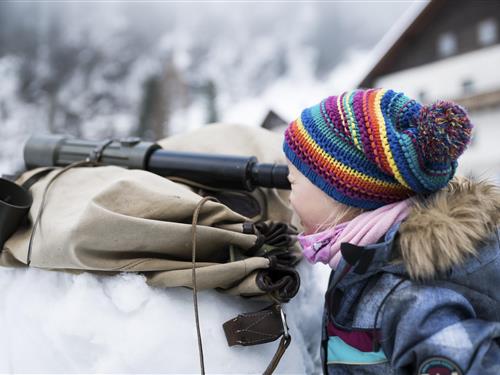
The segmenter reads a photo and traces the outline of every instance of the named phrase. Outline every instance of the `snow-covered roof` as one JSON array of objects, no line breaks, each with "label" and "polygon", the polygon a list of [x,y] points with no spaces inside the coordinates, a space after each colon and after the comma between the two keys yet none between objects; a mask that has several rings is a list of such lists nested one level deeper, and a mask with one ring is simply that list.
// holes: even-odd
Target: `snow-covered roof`
[{"label": "snow-covered roof", "polygon": [[415,24],[421,19],[424,14],[424,10],[428,10],[432,4],[436,4],[438,1],[427,0],[422,1],[417,1],[413,3],[398,21],[393,24],[393,25],[378,43],[377,43],[372,52],[372,57],[369,59],[373,62],[369,66],[365,74],[357,86],[360,87],[366,86],[386,60],[388,56],[394,52],[398,45],[414,24]]}]

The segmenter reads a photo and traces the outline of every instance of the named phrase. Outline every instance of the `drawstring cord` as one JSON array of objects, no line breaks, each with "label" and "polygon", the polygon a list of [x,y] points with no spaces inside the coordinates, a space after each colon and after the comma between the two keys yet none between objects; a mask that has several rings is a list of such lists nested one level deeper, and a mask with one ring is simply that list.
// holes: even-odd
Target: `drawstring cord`
[{"label": "drawstring cord", "polygon": [[204,375],[205,373],[203,349],[201,333],[199,318],[199,313],[197,295],[196,267],[196,232],[199,214],[203,206],[208,200],[217,201],[215,198],[208,196],[202,199],[197,205],[194,212],[192,222],[192,266],[193,302],[197,335],[198,342],[198,346],[200,365],[200,373]]}]

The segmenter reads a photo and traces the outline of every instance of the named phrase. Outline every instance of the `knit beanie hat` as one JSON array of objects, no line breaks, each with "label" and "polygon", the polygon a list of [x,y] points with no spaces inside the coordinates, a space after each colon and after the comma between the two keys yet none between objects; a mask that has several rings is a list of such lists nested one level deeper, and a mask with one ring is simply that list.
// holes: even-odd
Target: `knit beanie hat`
[{"label": "knit beanie hat", "polygon": [[465,110],[460,106],[451,102],[439,101],[431,105],[424,106],[401,93],[383,89],[371,89],[346,92],[338,96],[331,96],[315,106],[305,109],[299,118],[292,122],[285,131],[284,152],[292,164],[314,184],[334,199],[347,205],[370,210],[384,205],[402,200],[416,194],[426,194],[434,192],[445,186],[455,173],[458,158],[470,142],[472,127]]}]

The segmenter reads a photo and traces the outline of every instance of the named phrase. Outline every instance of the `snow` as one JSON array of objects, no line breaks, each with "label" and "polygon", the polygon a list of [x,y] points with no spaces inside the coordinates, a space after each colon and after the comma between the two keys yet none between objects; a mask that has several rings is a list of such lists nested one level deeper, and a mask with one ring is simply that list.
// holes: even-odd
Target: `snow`
[{"label": "snow", "polygon": [[[0,268],[0,331],[0,372],[75,373],[199,373],[199,361],[191,290],[178,288],[170,289],[158,289],[147,286],[144,277],[136,274],[122,274],[115,276],[99,276],[87,273],[75,274],[34,269],[14,269]],[[240,313],[259,310],[269,304],[226,295],[212,290],[199,292],[198,297],[206,373],[262,373],[276,350],[277,342],[248,347],[228,347],[221,324]],[[297,374],[317,372],[320,323],[323,290],[316,285],[325,277],[321,272],[312,272],[312,267],[304,262],[299,268],[302,275],[302,286],[299,294],[286,308],[292,341],[278,368],[276,373]]]},{"label": "snow", "polygon": [[12,100],[15,96],[17,87],[19,83],[17,74],[20,62],[16,57],[5,57],[0,59],[0,77],[2,77],[2,83],[0,86],[0,121],[1,125],[0,150],[0,173],[11,173],[20,168],[22,164],[22,146],[27,138],[34,118],[43,119],[44,117],[37,109],[32,106],[27,106],[17,100]]}]

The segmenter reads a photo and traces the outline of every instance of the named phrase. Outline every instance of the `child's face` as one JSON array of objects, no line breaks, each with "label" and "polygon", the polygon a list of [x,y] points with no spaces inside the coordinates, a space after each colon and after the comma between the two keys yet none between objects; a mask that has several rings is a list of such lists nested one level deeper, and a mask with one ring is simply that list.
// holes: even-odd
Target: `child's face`
[{"label": "child's face", "polygon": [[289,199],[293,209],[299,217],[305,234],[308,234],[323,230],[329,227],[332,219],[345,205],[341,204],[330,197],[306,178],[296,167],[287,160],[289,171],[288,178],[291,184],[291,191]]}]

